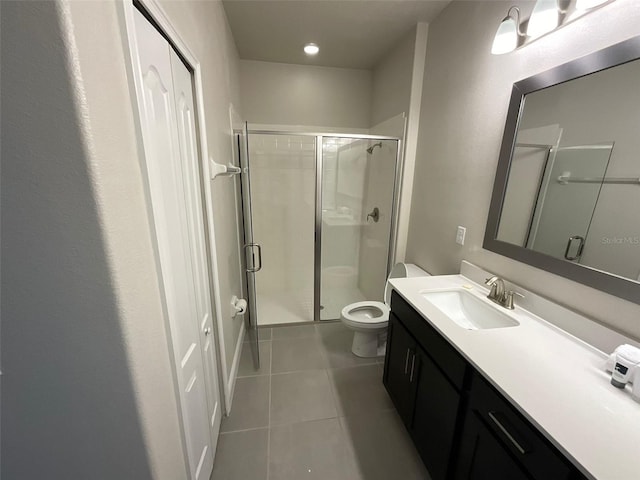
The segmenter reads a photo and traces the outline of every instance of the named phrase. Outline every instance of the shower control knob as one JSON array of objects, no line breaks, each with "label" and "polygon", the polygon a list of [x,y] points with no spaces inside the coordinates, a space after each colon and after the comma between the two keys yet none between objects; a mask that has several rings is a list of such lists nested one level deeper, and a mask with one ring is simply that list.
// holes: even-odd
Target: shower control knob
[{"label": "shower control knob", "polygon": [[211,334],[211,329],[212,328],[208,327],[204,329],[204,333],[206,337],[207,336]]}]

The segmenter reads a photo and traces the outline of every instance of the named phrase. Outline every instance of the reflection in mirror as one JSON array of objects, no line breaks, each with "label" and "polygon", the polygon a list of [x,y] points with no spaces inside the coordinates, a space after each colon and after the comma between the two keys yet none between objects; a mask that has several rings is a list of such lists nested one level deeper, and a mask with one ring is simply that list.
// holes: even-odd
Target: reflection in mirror
[{"label": "reflection in mirror", "polygon": [[[548,169],[550,173],[541,184],[540,197],[536,205],[531,228],[526,247],[550,255],[579,263],[584,253],[590,225],[594,213],[611,152],[612,145],[601,145],[561,147],[551,153],[552,162]],[[593,179],[592,183],[580,182],[585,179]]]},{"label": "reflection in mirror", "polygon": [[640,90],[640,60],[636,60],[526,94],[521,105],[520,117],[512,152],[496,236],[497,240],[538,252],[564,261],[582,265],[634,281],[640,281]]}]

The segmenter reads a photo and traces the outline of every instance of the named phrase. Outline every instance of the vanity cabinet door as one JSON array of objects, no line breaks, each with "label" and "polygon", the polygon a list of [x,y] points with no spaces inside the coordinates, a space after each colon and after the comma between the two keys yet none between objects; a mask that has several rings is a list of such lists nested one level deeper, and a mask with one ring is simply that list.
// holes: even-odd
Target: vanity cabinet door
[{"label": "vanity cabinet door", "polygon": [[526,478],[534,480],[567,480],[572,478],[572,470],[560,453],[520,414],[512,407],[506,399],[477,373],[473,379],[470,397],[470,406],[462,436],[462,446],[459,460],[460,470],[456,480],[489,478],[497,480],[511,480],[515,477],[515,468],[527,473]]},{"label": "vanity cabinet door", "polygon": [[459,480],[531,480],[513,459],[509,453],[502,444],[477,416],[475,413],[470,413],[467,417],[460,447],[454,479]]},{"label": "vanity cabinet door", "polygon": [[417,372],[416,343],[406,329],[394,314],[390,312],[385,363],[383,382],[398,412],[406,425],[410,428],[415,402],[415,388],[417,383],[415,379]]},{"label": "vanity cabinet door", "polygon": [[416,406],[411,430],[415,445],[433,480],[446,480],[447,473],[454,442],[461,397],[459,393],[436,365],[422,349],[418,348],[418,360],[417,389],[415,402]]}]

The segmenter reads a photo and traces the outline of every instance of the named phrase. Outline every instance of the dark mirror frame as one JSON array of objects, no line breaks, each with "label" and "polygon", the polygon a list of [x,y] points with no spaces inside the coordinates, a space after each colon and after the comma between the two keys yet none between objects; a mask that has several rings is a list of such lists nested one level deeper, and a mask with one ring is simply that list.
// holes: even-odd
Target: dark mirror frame
[{"label": "dark mirror frame", "polygon": [[524,99],[527,94],[635,60],[640,59],[640,35],[559,66],[547,71],[517,82],[513,86],[493,189],[483,246],[485,249],[564,277],[636,303],[640,304],[640,283],[612,274],[583,265],[576,264],[516,245],[496,240],[508,178],[516,134],[524,106]]}]

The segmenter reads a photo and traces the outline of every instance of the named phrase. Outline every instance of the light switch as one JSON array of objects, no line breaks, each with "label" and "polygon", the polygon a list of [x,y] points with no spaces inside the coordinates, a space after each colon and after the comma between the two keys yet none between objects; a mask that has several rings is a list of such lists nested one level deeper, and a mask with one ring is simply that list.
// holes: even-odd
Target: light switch
[{"label": "light switch", "polygon": [[456,239],[456,243],[460,245],[464,245],[465,238],[466,234],[466,228],[462,226],[458,226],[457,228]]}]

